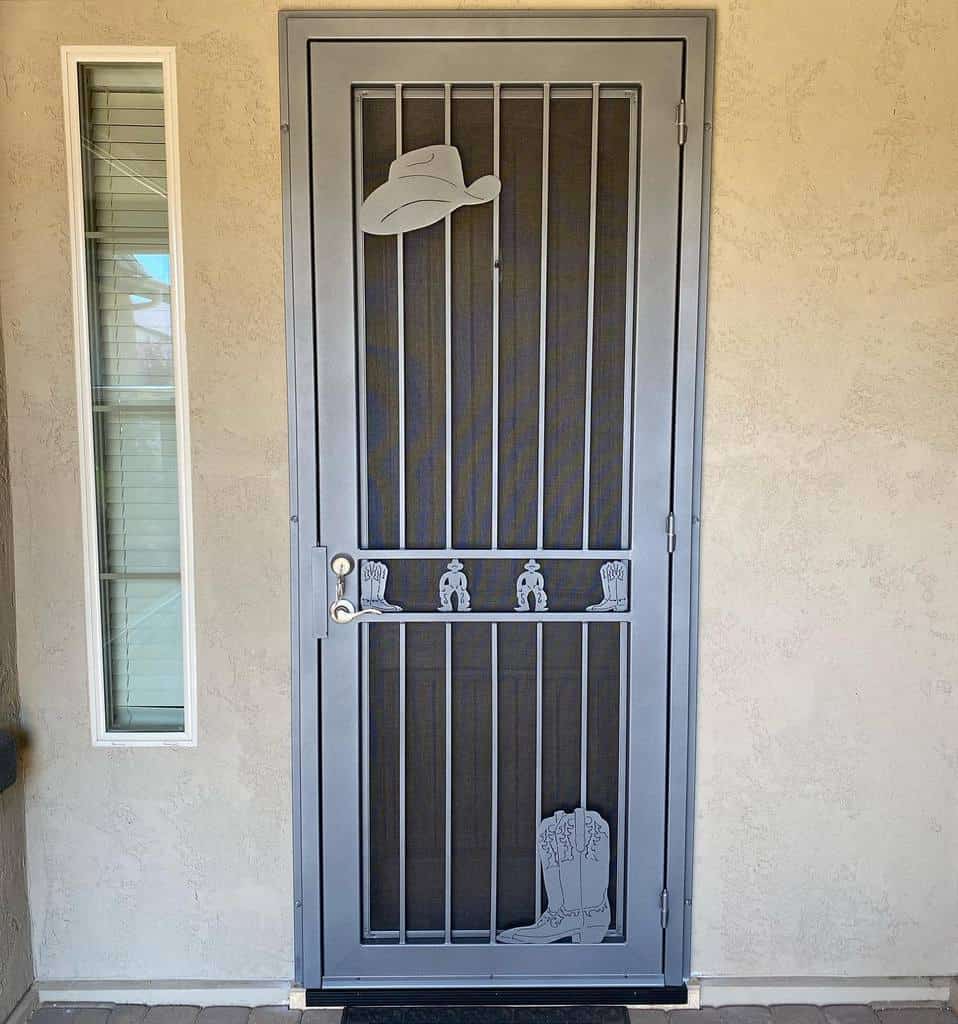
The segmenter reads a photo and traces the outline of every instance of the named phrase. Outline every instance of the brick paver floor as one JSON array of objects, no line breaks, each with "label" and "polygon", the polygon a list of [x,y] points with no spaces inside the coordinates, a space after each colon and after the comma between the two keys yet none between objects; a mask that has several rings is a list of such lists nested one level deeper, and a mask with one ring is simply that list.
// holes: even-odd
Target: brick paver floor
[{"label": "brick paver floor", "polygon": [[[855,1005],[811,1006],[800,1005],[780,1005],[771,1007],[737,1006],[670,1011],[635,1009],[630,1011],[631,1024],[958,1024],[958,1018],[945,1007],[924,1005],[911,1007]],[[341,1011],[326,1009],[296,1011],[278,1007],[239,1007],[155,1006],[120,1004],[76,1004],[44,1004],[34,1012],[29,1024],[340,1024]]]}]

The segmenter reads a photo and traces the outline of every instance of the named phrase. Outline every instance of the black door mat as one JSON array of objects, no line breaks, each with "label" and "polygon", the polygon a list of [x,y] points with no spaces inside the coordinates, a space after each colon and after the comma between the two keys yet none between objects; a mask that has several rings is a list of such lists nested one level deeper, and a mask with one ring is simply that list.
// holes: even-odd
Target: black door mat
[{"label": "black door mat", "polygon": [[442,1006],[348,1006],[344,1012],[342,1024],[629,1024],[628,1012],[624,1006],[602,1005],[512,1006],[446,1005]]}]

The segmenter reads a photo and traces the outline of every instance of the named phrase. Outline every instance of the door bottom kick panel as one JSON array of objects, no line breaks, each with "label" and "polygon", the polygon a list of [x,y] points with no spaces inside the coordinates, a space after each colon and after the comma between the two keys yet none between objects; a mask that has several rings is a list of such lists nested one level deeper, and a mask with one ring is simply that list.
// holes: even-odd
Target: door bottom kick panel
[{"label": "door bottom kick panel", "polygon": [[[509,985],[500,979],[470,980],[467,984],[461,979],[437,979],[427,987],[404,987],[399,980],[390,985],[383,979],[376,979],[369,987],[358,985],[356,979],[327,978],[325,988],[307,988],[306,993],[306,1007],[381,1006],[472,1006],[495,1005],[530,1006],[586,1005],[685,1005],[689,999],[686,985],[665,986],[662,977],[645,977],[618,980],[604,979],[597,986],[563,985],[558,981],[539,987]],[[416,979],[421,984],[429,979]]]}]

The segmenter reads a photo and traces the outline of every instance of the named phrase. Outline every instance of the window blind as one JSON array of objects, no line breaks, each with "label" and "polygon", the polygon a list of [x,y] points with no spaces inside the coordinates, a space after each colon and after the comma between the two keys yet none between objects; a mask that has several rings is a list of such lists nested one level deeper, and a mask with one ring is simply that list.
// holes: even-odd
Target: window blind
[{"label": "window blind", "polygon": [[108,730],[180,731],[184,723],[184,695],[174,358],[171,324],[166,162],[162,70],[159,65],[85,65],[81,70],[81,131],[87,247],[95,469],[96,475],[103,656]]}]

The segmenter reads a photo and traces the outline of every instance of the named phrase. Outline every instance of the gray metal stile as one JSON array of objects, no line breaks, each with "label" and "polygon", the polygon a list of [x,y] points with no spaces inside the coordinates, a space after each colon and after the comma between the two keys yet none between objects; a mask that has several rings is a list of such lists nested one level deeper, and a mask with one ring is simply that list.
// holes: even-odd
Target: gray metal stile
[{"label": "gray metal stile", "polygon": [[492,702],[491,717],[491,832],[490,897],[490,943],[496,943],[497,919],[497,878],[498,856],[498,791],[499,787],[498,764],[499,739],[498,732],[498,685],[499,681],[498,658],[498,625],[492,622],[491,629],[491,696]]},{"label": "gray metal stile", "polygon": [[544,516],[545,406],[547,303],[548,208],[550,97],[550,83],[543,83],[543,113],[541,227],[540,306],[540,323],[538,381],[538,495],[537,518],[537,548],[544,548]]},{"label": "gray metal stile", "polygon": [[[451,547],[453,542],[452,519],[453,495],[452,393],[452,238],[451,215],[444,217],[444,306],[445,328],[445,534],[447,547]],[[452,626],[448,623],[445,628],[445,845],[444,901],[445,927],[444,941],[448,944],[452,942]],[[446,145],[451,145],[452,85],[447,82],[443,88],[444,110],[444,138]]]},{"label": "gray metal stile", "polygon": [[599,82],[593,82],[592,88],[591,153],[590,180],[589,246],[587,309],[587,325],[585,383],[585,410],[583,464],[583,517],[582,548],[587,549],[589,544],[591,475],[591,450],[592,416],[594,331],[597,184],[599,113]]},{"label": "gray metal stile", "polygon": [[696,704],[695,693],[697,633],[698,519],[700,495],[706,299],[707,293],[705,255],[708,247],[709,183],[711,152],[712,79],[714,54],[714,16],[700,22],[689,35],[690,53],[684,92],[688,136],[683,148],[681,226],[682,238],[678,313],[674,448],[673,505],[679,532],[678,544],[672,560],[672,644],[670,709],[669,820],[667,884],[676,897],[684,897],[682,912],[673,914],[666,934],[665,971],[667,982],[680,980],[688,972],[691,901],[691,833],[694,814],[692,778],[695,756],[694,733]]},{"label": "gray metal stile", "polygon": [[[357,215],[355,237],[356,266],[356,293],[357,393],[359,418],[360,536],[362,547],[368,546],[368,445],[367,422],[365,298],[364,233],[359,229]],[[364,935],[371,930],[370,820],[369,791],[370,772],[369,727],[369,627],[364,622],[361,629],[362,640],[361,665],[362,741],[362,853],[363,925]],[[363,196],[363,94],[357,93],[354,99],[354,206],[357,212]]]},{"label": "gray metal stile", "polygon": [[[447,214],[444,219],[444,307],[445,329],[445,528],[446,546],[451,548],[453,544],[452,518],[453,498],[453,454],[452,431],[453,402],[452,373],[452,236],[451,215]],[[446,82],[443,88],[444,110],[444,137],[446,146],[451,144],[452,84]]]},{"label": "gray metal stile", "polygon": [[406,711],[406,624],[400,624],[399,629],[399,934],[398,939],[400,944],[405,944],[406,938]]},{"label": "gray metal stile", "polygon": [[370,747],[369,658],[369,623],[361,623],[361,662],[362,746],[361,760],[362,772],[362,859],[363,915],[363,931],[367,936],[371,930],[370,857]]},{"label": "gray metal stile", "polygon": [[292,255],[293,251],[292,207],[293,177],[290,132],[290,82],[292,75],[286,25],[281,19],[279,27],[280,91],[280,122],[288,127],[280,133],[283,183],[284,288],[287,356],[289,457],[290,469],[289,483],[291,617],[292,745],[292,790],[293,868],[294,982],[302,985],[304,946],[303,924],[304,898],[302,854],[303,849],[302,790],[303,753],[300,737],[300,711],[297,706],[300,695],[301,660],[300,653],[302,592],[299,567],[302,551],[298,518],[299,433],[298,424],[297,356],[305,346],[297,345],[294,306]]},{"label": "gray metal stile", "polygon": [[[492,466],[491,493],[491,546],[493,550],[498,549],[499,510],[499,360],[500,330],[499,317],[500,295],[500,196],[498,193],[493,201],[493,240],[492,295]],[[493,85],[493,173],[496,178],[500,178],[501,86],[496,81]]]},{"label": "gray metal stile", "polygon": [[452,796],[453,774],[452,768],[453,720],[452,709],[453,691],[452,638],[452,623],[447,623],[444,628],[445,634],[445,763],[444,767],[445,781],[445,810],[444,899],[444,940],[448,945],[452,940]]},{"label": "gray metal stile", "polygon": [[367,424],[365,291],[364,234],[358,225],[358,209],[362,201],[363,187],[363,95],[360,91],[354,98],[354,200],[356,227],[355,236],[356,322],[357,366],[357,389],[359,420],[360,534],[362,547],[368,546],[368,447]]},{"label": "gray metal stile", "polygon": [[627,251],[626,260],[626,305],[624,351],[623,452],[622,486],[621,543],[624,549],[631,545],[631,520],[630,509],[632,448],[633,442],[632,404],[635,383],[633,379],[633,352],[635,340],[636,272],[636,183],[638,156],[638,98],[634,91],[630,97],[628,177]]},{"label": "gray metal stile", "polygon": [[[543,625],[541,621],[536,623],[536,687],[535,728],[535,816],[536,828],[542,819],[542,787],[543,771],[542,760],[543,732],[542,723],[543,701]],[[541,894],[542,884],[540,859],[537,855],[535,874],[535,914],[537,921],[541,914]]]},{"label": "gray metal stile", "polygon": [[629,676],[628,622],[622,622],[619,626],[619,699],[617,805],[616,831],[617,835],[616,898],[616,916],[614,924],[616,933],[623,934],[623,909],[625,858],[625,820],[627,763],[625,753],[627,746],[627,711]]},{"label": "gray metal stile", "polygon": [[580,716],[580,804],[581,808],[587,808],[588,741],[588,699],[589,677],[588,669],[589,661],[589,626],[588,622],[583,622],[581,628],[581,693]]},{"label": "gray metal stile", "polygon": [[[398,330],[397,334],[398,364],[398,421],[399,477],[398,481],[399,501],[399,548],[404,549],[406,545],[406,478],[405,453],[406,449],[405,428],[405,320],[404,297],[404,234],[398,233],[397,238],[397,311]],[[396,158],[401,157],[403,148],[403,87],[401,83],[396,83],[395,90]]]}]

